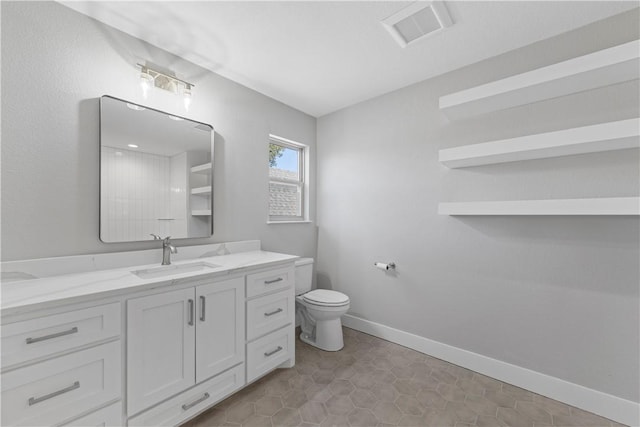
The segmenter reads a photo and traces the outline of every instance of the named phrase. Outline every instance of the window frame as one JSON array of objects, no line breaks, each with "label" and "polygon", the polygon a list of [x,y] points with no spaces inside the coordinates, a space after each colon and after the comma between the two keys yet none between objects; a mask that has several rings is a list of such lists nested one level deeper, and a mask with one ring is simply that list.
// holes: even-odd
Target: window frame
[{"label": "window frame", "polygon": [[[269,134],[269,145],[274,144],[286,148],[298,151],[298,180],[272,177],[268,170],[268,191],[269,195],[268,210],[268,219],[267,223],[293,223],[308,222],[307,214],[308,202],[307,204],[308,185],[307,180],[308,146],[294,141],[271,134]],[[298,186],[300,193],[300,215],[271,215],[270,197],[271,193],[270,187],[271,183],[278,183],[288,185],[294,185]]]}]

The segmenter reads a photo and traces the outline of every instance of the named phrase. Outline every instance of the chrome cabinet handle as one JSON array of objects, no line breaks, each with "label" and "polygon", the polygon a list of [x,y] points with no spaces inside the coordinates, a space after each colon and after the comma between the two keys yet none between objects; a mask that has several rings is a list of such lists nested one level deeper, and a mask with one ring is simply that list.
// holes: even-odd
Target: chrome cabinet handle
[{"label": "chrome cabinet handle", "polygon": [[189,309],[189,316],[188,325],[193,326],[194,324],[194,301],[193,299],[189,299],[188,301]]},{"label": "chrome cabinet handle", "polygon": [[32,338],[26,338],[26,344],[30,344],[55,338],[67,335],[73,334],[78,332],[78,328],[76,327],[71,328],[71,329],[64,331],[40,337]]},{"label": "chrome cabinet handle", "polygon": [[199,299],[200,297],[201,306],[200,321],[204,322],[205,320],[206,299],[205,297],[206,296],[200,296]]},{"label": "chrome cabinet handle", "polygon": [[264,281],[265,284],[270,284],[282,281],[285,280],[281,277],[276,278],[278,279],[268,280]]},{"label": "chrome cabinet handle", "polygon": [[48,394],[40,397],[31,397],[28,401],[28,405],[31,406],[41,402],[71,391],[79,388],[80,386],[79,381],[75,381],[72,385],[57,391]]},{"label": "chrome cabinet handle", "polygon": [[264,313],[264,316],[268,317],[274,315],[283,311],[283,309],[282,308],[278,308],[278,309],[268,313]]},{"label": "chrome cabinet handle", "polygon": [[265,352],[264,355],[264,356],[268,357],[271,356],[276,353],[284,349],[280,346],[279,345],[276,349],[269,352]]},{"label": "chrome cabinet handle", "polygon": [[210,397],[209,393],[205,392],[203,396],[196,400],[188,404],[186,404],[182,405],[182,409],[186,411],[187,410],[198,404],[202,402]]}]

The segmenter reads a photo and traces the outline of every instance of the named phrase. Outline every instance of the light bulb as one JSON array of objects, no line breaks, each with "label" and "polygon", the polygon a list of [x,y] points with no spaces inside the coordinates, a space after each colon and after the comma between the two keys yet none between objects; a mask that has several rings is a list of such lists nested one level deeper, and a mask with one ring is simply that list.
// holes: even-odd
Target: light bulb
[{"label": "light bulb", "polygon": [[154,80],[152,76],[148,72],[146,68],[143,68],[140,77],[141,81],[140,82],[141,87],[143,96],[146,99],[149,91],[153,84]]},{"label": "light bulb", "polygon": [[188,110],[190,106],[192,98],[191,85],[186,85],[185,89],[183,90],[184,104],[186,110]]}]

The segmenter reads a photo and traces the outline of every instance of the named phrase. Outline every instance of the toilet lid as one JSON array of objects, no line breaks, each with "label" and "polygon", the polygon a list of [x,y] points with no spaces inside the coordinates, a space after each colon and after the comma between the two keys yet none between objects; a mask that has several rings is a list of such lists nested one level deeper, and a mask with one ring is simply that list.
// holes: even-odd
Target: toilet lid
[{"label": "toilet lid", "polygon": [[344,294],[336,291],[323,289],[317,289],[304,294],[303,298],[310,303],[319,305],[332,306],[346,305],[349,301],[349,297]]}]

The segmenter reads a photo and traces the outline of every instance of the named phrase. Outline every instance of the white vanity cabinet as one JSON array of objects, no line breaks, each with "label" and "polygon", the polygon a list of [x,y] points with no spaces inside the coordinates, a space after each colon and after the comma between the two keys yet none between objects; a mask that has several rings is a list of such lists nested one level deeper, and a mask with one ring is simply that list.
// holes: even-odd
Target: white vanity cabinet
[{"label": "white vanity cabinet", "polygon": [[240,277],[127,300],[127,406],[129,417],[189,388],[244,361],[244,279]]},{"label": "white vanity cabinet", "polygon": [[196,382],[199,383],[215,375],[228,368],[244,361],[244,335],[245,321],[244,298],[244,277],[237,278],[196,287],[196,298],[198,309],[198,315],[196,321]]},{"label": "white vanity cabinet", "polygon": [[295,338],[294,333],[295,311],[295,285],[294,281],[295,273],[294,266],[271,269],[247,275],[246,281],[247,287],[247,381],[251,382],[289,360],[292,367],[295,356]]},{"label": "white vanity cabinet", "polygon": [[[293,367],[295,357],[294,334],[294,256],[261,251],[258,242],[227,244],[230,249],[244,249],[222,255],[208,255],[228,249],[223,245],[202,245],[185,264],[209,262],[216,267],[161,271],[156,280],[140,277],[137,273],[146,263],[131,265],[131,253],[122,254],[124,267],[73,274],[45,276],[31,282],[2,283],[1,388],[1,425],[86,426],[177,426],[194,417],[277,367]],[[74,260],[20,261],[6,266],[8,271],[20,271],[34,263],[33,271],[58,271],[57,264]],[[93,255],[84,262],[112,266],[113,256]]]},{"label": "white vanity cabinet", "polygon": [[[123,415],[119,401],[122,395],[121,384],[121,317],[120,302],[81,309],[72,309],[56,314],[2,324],[2,416],[1,425],[11,426],[30,425],[76,425],[82,418],[94,420],[101,419],[105,425],[118,425],[122,423]],[[110,403],[112,410],[105,412],[104,407]]]}]

